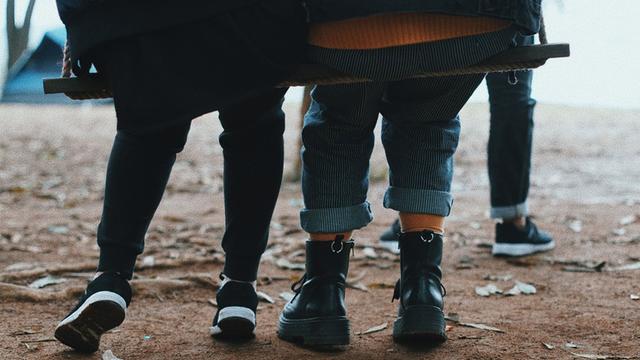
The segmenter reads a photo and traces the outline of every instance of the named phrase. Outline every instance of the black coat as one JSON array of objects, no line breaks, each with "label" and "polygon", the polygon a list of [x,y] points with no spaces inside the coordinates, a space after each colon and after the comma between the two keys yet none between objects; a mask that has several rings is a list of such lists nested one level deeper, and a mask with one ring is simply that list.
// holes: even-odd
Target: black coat
[{"label": "black coat", "polygon": [[97,45],[115,39],[135,35],[208,18],[217,14],[242,7],[261,0],[104,0],[56,0],[60,17],[67,28],[68,38],[71,44],[72,58],[76,61],[80,55]]},{"label": "black coat", "polygon": [[519,27],[521,32],[528,35],[538,33],[540,26],[540,10],[541,0],[305,0],[310,20],[314,22],[319,22],[352,18],[384,13],[405,12],[429,12],[455,15],[476,16],[485,16],[498,18],[510,21]]}]

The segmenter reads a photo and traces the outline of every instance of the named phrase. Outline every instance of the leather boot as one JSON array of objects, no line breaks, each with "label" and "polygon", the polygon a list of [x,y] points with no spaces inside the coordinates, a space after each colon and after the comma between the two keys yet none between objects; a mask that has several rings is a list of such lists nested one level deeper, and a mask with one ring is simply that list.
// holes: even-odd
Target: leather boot
[{"label": "leather boot", "polygon": [[291,289],[297,293],[292,300],[286,304],[280,316],[278,333],[280,338],[290,341],[301,342],[306,345],[344,345],[349,343],[349,322],[346,316],[346,309],[344,299],[349,257],[354,245],[353,241],[343,241],[343,236],[339,236],[333,241],[306,241],[306,272],[302,279],[293,285]]},{"label": "leather boot", "polygon": [[399,341],[412,340],[428,341],[434,343],[440,343],[446,340],[445,329],[446,325],[443,310],[443,298],[445,291],[441,283],[442,272],[440,266],[443,248],[443,239],[442,235],[429,231],[400,233],[399,241],[401,260],[401,277],[396,285],[393,298],[400,300],[398,317],[394,323],[393,334],[394,339]]}]

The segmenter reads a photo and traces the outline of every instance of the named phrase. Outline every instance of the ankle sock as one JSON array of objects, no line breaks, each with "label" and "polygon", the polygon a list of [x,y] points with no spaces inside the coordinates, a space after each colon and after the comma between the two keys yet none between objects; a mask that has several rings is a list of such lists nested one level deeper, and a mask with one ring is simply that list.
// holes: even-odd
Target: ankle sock
[{"label": "ankle sock", "polygon": [[400,213],[400,219],[401,229],[403,233],[410,232],[414,232],[426,230],[440,234],[444,234],[445,217],[437,215],[412,213]]},{"label": "ankle sock", "polygon": [[334,233],[310,233],[308,238],[312,241],[332,241],[336,240],[337,237],[342,236],[344,242],[350,240],[352,235],[353,231],[346,231],[348,232]]}]

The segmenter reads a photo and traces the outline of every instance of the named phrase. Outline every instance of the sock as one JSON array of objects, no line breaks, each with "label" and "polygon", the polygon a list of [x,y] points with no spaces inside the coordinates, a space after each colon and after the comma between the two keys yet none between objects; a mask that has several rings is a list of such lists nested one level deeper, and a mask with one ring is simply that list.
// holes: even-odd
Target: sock
[{"label": "sock", "polygon": [[243,281],[235,280],[230,278],[224,274],[221,275],[222,279],[222,280],[220,284],[219,289],[222,289],[224,285],[225,285],[230,282],[234,282],[251,284],[253,287],[255,291],[257,286],[257,281],[253,281],[251,282],[247,281]]},{"label": "sock", "polygon": [[350,240],[352,235],[353,231],[347,231],[349,232],[335,233],[310,233],[309,236],[310,240],[315,241],[333,241],[335,240],[337,236],[343,236],[343,241],[347,241]]},{"label": "sock", "polygon": [[413,213],[400,213],[400,218],[401,228],[403,233],[410,232],[415,232],[427,230],[440,234],[444,234],[444,229],[445,217],[437,215]]}]

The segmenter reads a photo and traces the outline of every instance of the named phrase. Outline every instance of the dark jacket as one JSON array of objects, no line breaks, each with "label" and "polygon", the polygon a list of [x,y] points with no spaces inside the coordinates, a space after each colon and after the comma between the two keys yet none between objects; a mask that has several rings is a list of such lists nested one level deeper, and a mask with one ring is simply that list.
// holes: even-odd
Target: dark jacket
[{"label": "dark jacket", "polygon": [[98,44],[119,38],[161,29],[176,25],[195,21],[257,2],[261,0],[104,0],[56,0],[60,17],[67,28],[68,38],[71,44],[72,57],[75,61],[79,56]]},{"label": "dark jacket", "polygon": [[541,0],[305,0],[310,21],[315,22],[320,22],[338,20],[384,13],[405,12],[429,12],[456,15],[493,17],[511,21],[518,26],[523,34],[530,35],[538,32],[540,27],[540,8]]}]

